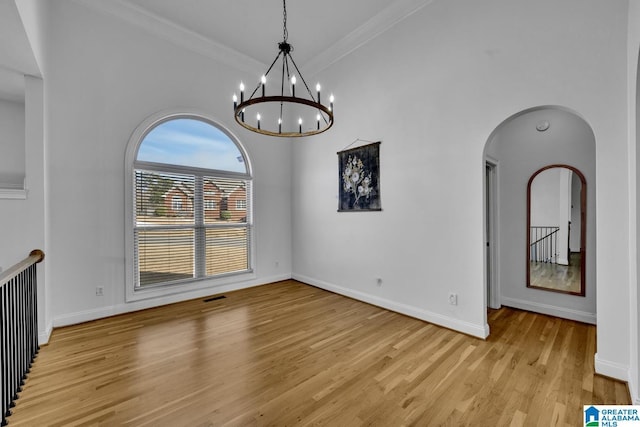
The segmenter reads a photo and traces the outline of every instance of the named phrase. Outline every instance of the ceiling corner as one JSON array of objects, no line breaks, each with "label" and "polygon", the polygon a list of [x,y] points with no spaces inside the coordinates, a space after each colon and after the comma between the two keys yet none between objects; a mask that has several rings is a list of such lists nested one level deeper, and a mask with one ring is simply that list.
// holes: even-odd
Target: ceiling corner
[{"label": "ceiling corner", "polygon": [[366,22],[353,30],[346,36],[304,64],[302,65],[305,70],[313,70],[314,74],[327,68],[352,52],[393,27],[400,22],[434,1],[435,0],[399,0],[392,3],[386,8]]}]

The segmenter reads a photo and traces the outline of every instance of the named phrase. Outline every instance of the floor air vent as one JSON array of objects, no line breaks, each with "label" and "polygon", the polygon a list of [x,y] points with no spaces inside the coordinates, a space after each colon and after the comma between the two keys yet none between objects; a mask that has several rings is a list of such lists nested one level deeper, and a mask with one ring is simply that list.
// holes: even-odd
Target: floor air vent
[{"label": "floor air vent", "polygon": [[227,297],[223,295],[221,296],[217,296],[206,299],[202,302],[206,302],[205,303],[217,300],[224,299]]}]

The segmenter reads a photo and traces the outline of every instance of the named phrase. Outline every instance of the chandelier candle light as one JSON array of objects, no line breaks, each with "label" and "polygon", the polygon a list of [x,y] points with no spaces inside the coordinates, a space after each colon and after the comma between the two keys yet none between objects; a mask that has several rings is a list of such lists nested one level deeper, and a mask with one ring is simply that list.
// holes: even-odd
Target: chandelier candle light
[{"label": "chandelier candle light", "polygon": [[[246,100],[244,96],[245,86],[241,81],[239,88],[240,92],[239,104],[237,95],[233,94],[233,101],[234,117],[237,123],[249,130],[265,135],[280,137],[300,137],[318,134],[327,130],[333,125],[334,119],[333,109],[334,97],[332,93],[329,97],[329,107],[321,104],[321,85],[317,83],[315,97],[310,89],[292,57],[293,46],[288,41],[286,0],[283,0],[283,41],[278,44],[279,52],[266,73],[261,76],[255,89]],[[281,73],[279,81],[279,94],[268,94],[269,74],[279,60],[281,61]],[[315,112],[316,126],[303,130],[303,116],[300,112],[306,112],[311,118]],[[250,106],[255,111],[256,123],[245,122],[245,112]],[[291,115],[298,115],[298,131],[286,131],[287,124],[291,125],[293,120]],[[296,86],[299,77],[308,95],[296,96]],[[289,90],[285,95],[285,88]],[[307,122],[312,123],[311,119]]]}]

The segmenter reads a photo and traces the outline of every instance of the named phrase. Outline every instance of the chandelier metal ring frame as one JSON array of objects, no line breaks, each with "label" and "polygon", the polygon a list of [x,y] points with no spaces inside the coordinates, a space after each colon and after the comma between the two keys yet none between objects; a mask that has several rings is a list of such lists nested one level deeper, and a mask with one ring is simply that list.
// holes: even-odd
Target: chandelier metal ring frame
[{"label": "chandelier metal ring frame", "polygon": [[[297,66],[291,55],[293,46],[288,43],[286,0],[283,0],[283,41],[278,43],[279,51],[276,57],[267,71],[261,78],[248,99],[244,100],[244,85],[240,83],[240,102],[238,103],[237,95],[233,94],[234,112],[234,117],[237,123],[249,130],[260,134],[278,137],[300,137],[309,136],[321,133],[329,129],[334,123],[333,103],[334,99],[333,94],[329,98],[330,103],[328,107],[321,103],[320,84],[316,86],[316,97],[312,92]],[[284,110],[285,105],[289,106],[294,104],[309,107],[316,112],[316,126],[303,128],[302,116],[298,117],[298,130],[289,130],[293,120],[285,123]],[[277,130],[262,127],[261,116],[258,111],[255,121],[248,121],[246,116],[248,107],[254,107],[260,105],[266,106],[266,104],[276,104],[276,110],[279,105],[279,113],[277,123]],[[282,73],[280,77],[280,95],[267,95],[266,90],[267,77],[280,58],[282,65]],[[309,97],[296,96],[296,91],[297,76],[290,71],[290,62],[301,81]],[[289,89],[290,95],[285,95],[285,87]]]}]

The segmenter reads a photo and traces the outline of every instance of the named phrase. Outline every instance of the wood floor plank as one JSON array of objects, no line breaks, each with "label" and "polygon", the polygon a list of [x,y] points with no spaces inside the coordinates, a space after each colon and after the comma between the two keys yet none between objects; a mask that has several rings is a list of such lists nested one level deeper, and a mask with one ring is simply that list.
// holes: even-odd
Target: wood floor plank
[{"label": "wood floor plank", "polygon": [[580,425],[583,404],[630,404],[627,385],[594,374],[595,326],[507,308],[488,312],[492,335],[484,341],[290,280],[226,294],[226,298],[207,302],[199,299],[54,330],[49,345],[43,346],[10,419],[10,426],[217,426],[318,425],[373,426],[478,425],[515,426],[542,425]]}]

